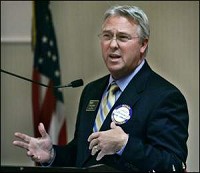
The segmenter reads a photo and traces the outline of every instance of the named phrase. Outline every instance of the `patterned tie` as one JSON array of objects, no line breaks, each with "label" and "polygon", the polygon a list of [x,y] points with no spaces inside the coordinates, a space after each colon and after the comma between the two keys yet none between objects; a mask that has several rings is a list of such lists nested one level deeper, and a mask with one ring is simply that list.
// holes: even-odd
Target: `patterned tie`
[{"label": "patterned tie", "polygon": [[119,88],[115,82],[111,84],[109,90],[103,99],[100,105],[94,125],[93,130],[95,132],[99,131],[99,130],[110,110],[114,104],[115,102],[115,94],[116,92]]}]

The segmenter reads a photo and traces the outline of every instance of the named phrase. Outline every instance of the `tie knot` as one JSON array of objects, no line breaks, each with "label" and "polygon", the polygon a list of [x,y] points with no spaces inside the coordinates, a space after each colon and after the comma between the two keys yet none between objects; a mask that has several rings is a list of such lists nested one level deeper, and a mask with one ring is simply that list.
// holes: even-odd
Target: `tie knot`
[{"label": "tie knot", "polygon": [[114,82],[112,83],[111,84],[109,89],[109,93],[115,94],[113,93],[118,92],[116,91],[120,89],[119,88],[118,85]]}]

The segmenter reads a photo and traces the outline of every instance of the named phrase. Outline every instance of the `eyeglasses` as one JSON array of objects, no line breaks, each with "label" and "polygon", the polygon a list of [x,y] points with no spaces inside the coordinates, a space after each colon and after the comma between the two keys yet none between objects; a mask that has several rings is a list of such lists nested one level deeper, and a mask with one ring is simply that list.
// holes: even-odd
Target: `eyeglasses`
[{"label": "eyeglasses", "polygon": [[124,33],[120,33],[115,35],[109,32],[102,32],[104,33],[100,33],[98,36],[101,40],[101,41],[105,42],[109,42],[115,39],[118,43],[118,41],[120,42],[124,42],[124,43],[129,41],[135,38],[139,38],[138,36],[132,37],[131,35]]}]

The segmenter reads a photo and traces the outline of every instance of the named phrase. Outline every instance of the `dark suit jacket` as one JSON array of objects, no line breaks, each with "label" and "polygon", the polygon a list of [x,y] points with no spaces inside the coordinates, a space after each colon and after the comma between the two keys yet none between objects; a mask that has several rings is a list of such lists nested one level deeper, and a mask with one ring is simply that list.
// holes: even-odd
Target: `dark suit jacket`
[{"label": "dark suit jacket", "polygon": [[171,172],[174,167],[176,171],[182,171],[182,162],[185,163],[187,156],[187,147],[186,143],[188,138],[188,123],[189,119],[186,101],[184,97],[178,89],[173,85],[151,70],[146,61],[142,68],[131,81],[114,105],[106,119],[100,131],[102,131],[110,129],[111,117],[111,113],[114,108],[122,104],[128,104],[132,109],[132,117],[124,124],[120,125],[125,132],[129,135],[129,140],[121,156],[117,155],[117,154],[105,156],[98,162],[95,160],[96,156],[91,156],[89,148],[88,137],[92,132],[93,126],[98,109],[98,105],[95,111],[86,111],[88,105],[91,100],[100,100],[109,79],[109,75],[88,84],[84,89],[81,96],[74,138],[68,145],[62,147],[60,146],[54,146],[56,153],[55,161],[52,166],[67,166],[86,167],[95,164],[102,163],[122,171],[162,171]]}]

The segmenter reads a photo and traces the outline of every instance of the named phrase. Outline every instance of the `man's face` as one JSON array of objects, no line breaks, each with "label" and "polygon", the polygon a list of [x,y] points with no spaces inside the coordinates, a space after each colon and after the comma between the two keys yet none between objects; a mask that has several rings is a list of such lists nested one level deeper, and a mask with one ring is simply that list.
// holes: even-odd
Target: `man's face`
[{"label": "man's face", "polygon": [[122,78],[123,77],[127,75],[131,72],[141,63],[145,49],[146,49],[148,42],[148,40],[146,40],[142,43],[141,44],[140,39],[137,31],[138,27],[138,25],[124,17],[120,16],[112,16],[108,18],[107,18],[103,24],[102,29],[101,41],[102,55],[106,65],[112,76],[116,79]]}]

